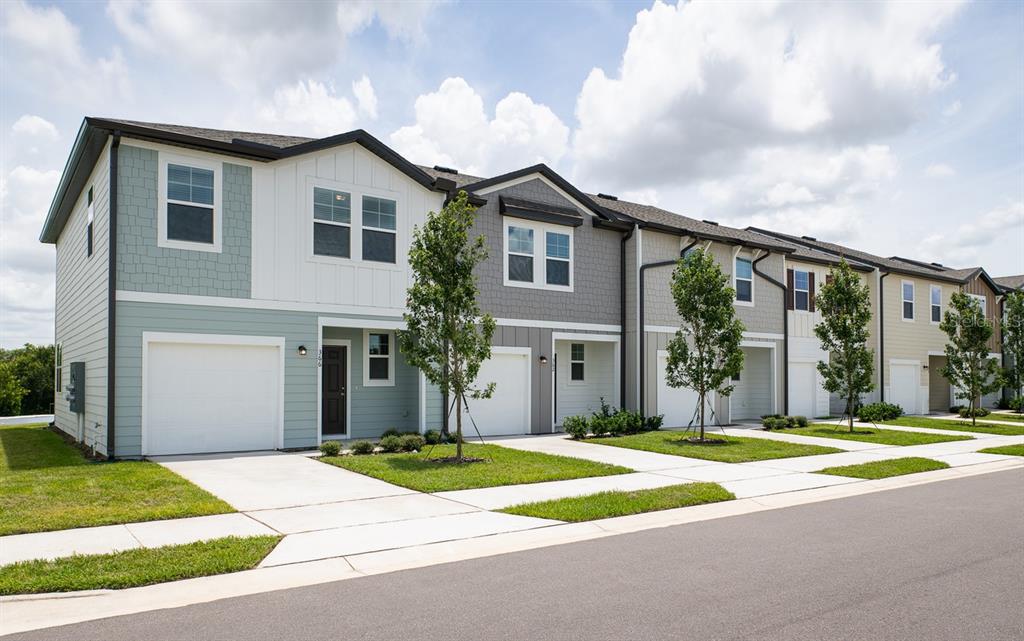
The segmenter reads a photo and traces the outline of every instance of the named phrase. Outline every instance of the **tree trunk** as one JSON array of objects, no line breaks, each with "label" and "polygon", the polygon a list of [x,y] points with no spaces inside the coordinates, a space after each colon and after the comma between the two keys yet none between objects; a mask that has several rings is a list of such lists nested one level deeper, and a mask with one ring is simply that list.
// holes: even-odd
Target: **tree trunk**
[{"label": "tree trunk", "polygon": [[456,414],[456,423],[457,427],[456,434],[456,457],[457,461],[462,462],[463,458],[462,419],[462,414],[461,410],[464,402],[464,395],[460,392],[457,396],[459,404]]},{"label": "tree trunk", "polygon": [[853,414],[852,412],[854,404],[853,397],[851,393],[847,400],[847,408],[849,431],[852,434],[854,429],[853,422]]},{"label": "tree trunk", "polygon": [[700,406],[699,410],[700,416],[700,440],[704,442],[705,436],[705,415],[704,411],[705,403],[705,393],[702,389],[699,394],[699,398]]},{"label": "tree trunk", "polygon": [[444,342],[444,368],[443,366],[445,385],[443,395],[443,419],[441,429],[441,435],[446,440],[450,431],[449,429],[451,401],[449,388],[450,382],[449,376],[450,372],[449,355],[449,343],[446,339]]}]

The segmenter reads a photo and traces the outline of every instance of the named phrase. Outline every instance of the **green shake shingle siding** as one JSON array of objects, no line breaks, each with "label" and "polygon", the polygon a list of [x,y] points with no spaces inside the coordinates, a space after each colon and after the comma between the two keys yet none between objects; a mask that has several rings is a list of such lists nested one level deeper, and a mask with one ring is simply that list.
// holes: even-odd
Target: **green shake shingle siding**
[{"label": "green shake shingle siding", "polygon": [[222,169],[222,249],[219,253],[158,247],[158,152],[122,144],[119,151],[118,248],[118,289],[136,291],[246,298],[251,297],[252,170],[248,167],[223,162]]}]

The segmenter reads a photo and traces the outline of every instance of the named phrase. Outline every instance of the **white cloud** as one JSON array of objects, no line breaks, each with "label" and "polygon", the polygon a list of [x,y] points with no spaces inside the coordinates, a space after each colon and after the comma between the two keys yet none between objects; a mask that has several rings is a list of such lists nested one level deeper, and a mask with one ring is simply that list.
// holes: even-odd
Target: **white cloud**
[{"label": "white cloud", "polygon": [[953,176],[957,173],[950,165],[943,163],[935,163],[928,165],[924,171],[925,175],[930,178],[945,178]]},{"label": "white cloud", "polygon": [[364,74],[359,80],[352,83],[352,90],[357,101],[359,112],[374,120],[378,117],[378,113],[377,108],[378,104],[376,95],[370,79]]},{"label": "white cloud", "polygon": [[11,127],[12,134],[16,136],[22,136],[30,138],[37,138],[46,141],[53,141],[57,140],[59,136],[58,131],[55,125],[47,120],[39,116],[26,114],[21,116]]},{"label": "white cloud", "polygon": [[493,118],[485,111],[483,99],[464,79],[456,77],[444,80],[436,92],[420,95],[415,102],[415,123],[401,128],[391,134],[390,139],[396,150],[416,162],[451,166],[469,174],[488,175],[538,163],[557,164],[567,150],[569,130],[548,106],[535,103],[529,96],[518,92],[509,93],[496,104]]},{"label": "white cloud", "polygon": [[966,267],[988,264],[991,258],[991,252],[1001,241],[1015,245],[1017,269],[1020,270],[1020,257],[1024,252],[1024,202],[1018,201],[991,210],[979,216],[972,217],[970,222],[959,225],[956,229],[948,233],[942,232],[929,235],[918,244],[918,255],[927,256],[928,260],[940,262],[947,265]]},{"label": "white cloud", "polygon": [[960,100],[955,100],[944,108],[942,111],[942,115],[948,118],[956,115],[960,112],[962,108],[962,104]]},{"label": "white cloud", "polygon": [[346,132],[355,128],[358,118],[356,108],[351,99],[336,94],[333,86],[312,80],[305,80],[277,88],[270,99],[257,104],[253,110],[241,114],[237,113],[228,119],[230,126],[276,133],[312,137],[323,137]]}]

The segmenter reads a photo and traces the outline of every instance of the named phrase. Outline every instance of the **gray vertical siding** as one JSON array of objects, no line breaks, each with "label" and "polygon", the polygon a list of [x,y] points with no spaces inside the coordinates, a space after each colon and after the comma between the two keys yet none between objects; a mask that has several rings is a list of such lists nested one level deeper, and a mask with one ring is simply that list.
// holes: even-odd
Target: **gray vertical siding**
[{"label": "gray vertical siding", "polygon": [[222,251],[218,253],[158,247],[158,152],[122,144],[119,151],[119,216],[117,229],[118,289],[136,291],[249,298],[251,293],[252,168],[226,163],[222,164]]},{"label": "gray vertical siding", "polygon": [[[531,381],[530,433],[548,433],[552,431],[552,355],[551,329],[499,326],[492,339],[492,344],[496,346],[517,347],[528,347],[532,350],[530,367]],[[540,364],[539,359],[542,354],[548,358],[548,364]]]}]

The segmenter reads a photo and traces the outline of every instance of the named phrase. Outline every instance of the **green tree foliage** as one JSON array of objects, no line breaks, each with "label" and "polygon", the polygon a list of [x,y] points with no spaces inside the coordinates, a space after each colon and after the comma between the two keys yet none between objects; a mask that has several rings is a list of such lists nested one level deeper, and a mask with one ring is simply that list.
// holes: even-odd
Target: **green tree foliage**
[{"label": "green tree foliage", "polygon": [[816,306],[822,315],[822,321],[816,325],[814,331],[821,343],[822,350],[829,354],[829,362],[819,361],[816,368],[823,379],[824,389],[844,399],[849,431],[853,431],[853,417],[860,396],[873,390],[873,351],[867,348],[870,322],[872,318],[869,289],[844,259],[838,266],[830,270],[830,279],[820,290],[815,298]]},{"label": "green tree foliage", "polygon": [[[407,328],[399,333],[399,344],[407,362],[421,370],[429,381],[454,398],[457,408],[463,408],[467,398],[488,398],[494,393],[494,382],[481,386],[475,383],[481,364],[491,356],[491,340],[496,324],[490,314],[482,314],[477,301],[478,291],[473,269],[488,256],[483,236],[470,240],[469,233],[475,217],[475,208],[469,204],[467,193],[461,190],[439,213],[431,212],[422,228],[415,228],[408,258],[414,279],[407,296],[407,311],[404,315]],[[463,460],[462,412],[456,410],[456,459]]]},{"label": "green tree foliage", "polygon": [[22,400],[25,395],[27,390],[22,386],[16,376],[13,365],[10,361],[0,360],[0,416],[15,416],[21,414]]},{"label": "green tree foliage", "polygon": [[949,306],[940,325],[940,329],[947,334],[948,341],[945,347],[946,363],[940,371],[941,375],[968,397],[972,425],[976,422],[975,409],[981,396],[997,390],[1000,386],[999,369],[994,359],[990,358],[989,341],[994,333],[993,324],[986,319],[982,305],[966,293],[958,291],[952,295]]},{"label": "green tree foliage", "polygon": [[729,285],[729,279],[710,255],[703,250],[695,250],[679,260],[672,277],[671,291],[681,323],[680,328],[667,346],[668,356],[666,379],[669,386],[690,388],[697,392],[699,405],[700,440],[705,441],[705,412],[706,402],[712,391],[727,397],[733,392],[732,378],[741,372],[743,365],[743,354],[740,348],[744,326],[735,316],[734,300],[735,292]]},{"label": "green tree foliage", "polygon": [[[1024,394],[1022,390],[1024,386],[1024,291],[1014,291],[1007,295],[1004,302],[1004,315],[1002,331],[1004,351],[1008,364],[1004,371],[1004,381],[1006,386],[1012,390],[1014,397],[1021,399]],[[1024,412],[1024,402],[1018,406],[1018,412]]]},{"label": "green tree foliage", "polygon": [[8,412],[0,411],[0,414],[45,414],[51,412],[54,399],[54,347],[50,345],[44,346],[26,344],[21,348],[0,351],[0,361],[7,366],[22,392],[18,412]]}]

